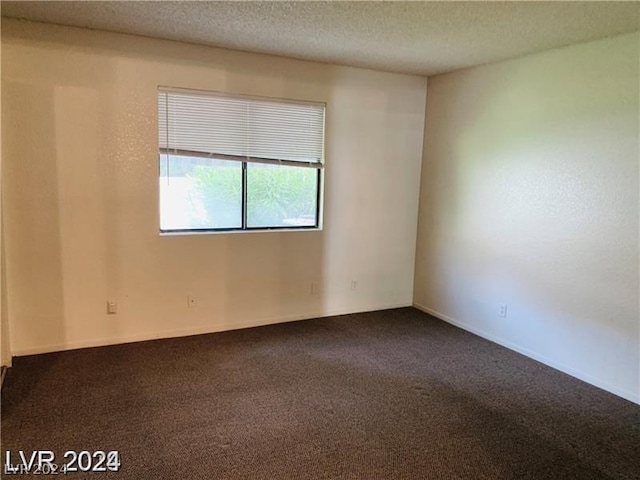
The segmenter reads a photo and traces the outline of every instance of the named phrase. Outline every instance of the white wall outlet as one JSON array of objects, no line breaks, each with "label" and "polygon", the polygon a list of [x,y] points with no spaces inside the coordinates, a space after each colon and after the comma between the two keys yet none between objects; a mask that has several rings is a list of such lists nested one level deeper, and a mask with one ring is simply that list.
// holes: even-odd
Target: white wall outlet
[{"label": "white wall outlet", "polygon": [[352,279],[350,288],[352,291],[357,290],[357,280],[353,280]]},{"label": "white wall outlet", "polygon": [[503,318],[506,318],[507,316],[508,308],[507,304],[501,304],[500,307],[499,316]]},{"label": "white wall outlet", "polygon": [[116,314],[117,312],[118,305],[117,302],[113,301],[107,301],[107,314]]},{"label": "white wall outlet", "polygon": [[187,300],[187,304],[189,308],[193,308],[197,306],[197,299],[196,297],[192,295],[188,295]]},{"label": "white wall outlet", "polygon": [[319,286],[317,282],[312,282],[311,285],[311,295],[318,295],[319,291]]}]

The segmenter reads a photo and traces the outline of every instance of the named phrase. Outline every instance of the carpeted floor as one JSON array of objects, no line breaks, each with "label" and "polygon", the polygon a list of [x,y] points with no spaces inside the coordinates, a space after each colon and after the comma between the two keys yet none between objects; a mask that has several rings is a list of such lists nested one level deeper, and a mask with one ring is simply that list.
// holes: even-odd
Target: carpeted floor
[{"label": "carpeted floor", "polygon": [[122,464],[119,473],[71,474],[70,478],[167,479],[572,479],[640,479],[640,407],[410,308],[318,319],[223,333],[16,358],[2,389],[2,451],[53,449],[60,459],[65,450],[119,450]]}]

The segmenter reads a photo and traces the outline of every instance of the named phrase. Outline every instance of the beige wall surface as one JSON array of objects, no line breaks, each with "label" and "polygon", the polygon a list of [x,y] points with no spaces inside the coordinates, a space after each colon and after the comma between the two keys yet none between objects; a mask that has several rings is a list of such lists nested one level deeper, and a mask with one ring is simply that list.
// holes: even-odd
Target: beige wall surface
[{"label": "beige wall surface", "polygon": [[[4,252],[4,234],[2,214],[2,155],[0,150],[0,366],[11,366],[11,354],[9,340],[9,331],[7,311],[6,286]],[[0,145],[2,144],[1,127],[1,114],[0,117]],[[0,112],[1,110],[1,95],[0,97]],[[0,52],[0,62],[1,60],[1,50]]]},{"label": "beige wall surface", "polygon": [[[121,35],[14,21],[2,21],[2,152],[5,181],[5,230],[10,330],[13,354],[19,354],[222,330],[301,318],[412,305],[416,229],[427,79]],[[324,231],[160,236],[158,206],[157,89],[159,85],[327,102]],[[107,299],[118,301],[118,314],[106,315]],[[199,304],[194,308],[187,308],[187,295],[195,295]],[[312,281],[320,285],[316,294],[311,294]]]},{"label": "beige wall surface", "polygon": [[[414,301],[416,305],[454,323],[639,403],[639,313],[638,309],[639,225],[639,35],[631,34],[429,78],[417,246]],[[500,317],[500,305],[508,305],[506,318]]]}]

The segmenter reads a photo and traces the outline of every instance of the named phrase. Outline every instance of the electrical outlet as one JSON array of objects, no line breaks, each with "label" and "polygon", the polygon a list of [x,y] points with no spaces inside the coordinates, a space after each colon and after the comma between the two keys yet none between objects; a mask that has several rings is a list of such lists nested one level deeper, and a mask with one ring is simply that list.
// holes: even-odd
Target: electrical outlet
[{"label": "electrical outlet", "polygon": [[351,283],[351,287],[350,287],[352,291],[356,290],[357,288],[357,280],[352,280]]},{"label": "electrical outlet", "polygon": [[195,296],[189,295],[187,299],[188,306],[189,308],[193,308],[197,306],[197,299]]},{"label": "electrical outlet", "polygon": [[117,306],[118,308],[117,302],[113,301],[107,301],[107,314],[116,314],[117,312]]},{"label": "electrical outlet", "polygon": [[500,304],[500,309],[499,316],[503,318],[507,318],[508,307],[507,304],[502,304],[501,306]]},{"label": "electrical outlet", "polygon": [[319,291],[319,286],[317,282],[312,282],[311,285],[311,295],[318,295]]}]

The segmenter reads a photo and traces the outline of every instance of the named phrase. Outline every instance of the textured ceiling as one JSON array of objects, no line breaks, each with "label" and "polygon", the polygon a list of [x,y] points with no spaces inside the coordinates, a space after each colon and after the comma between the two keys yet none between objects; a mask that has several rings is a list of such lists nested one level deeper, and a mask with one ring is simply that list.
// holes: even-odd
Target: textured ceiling
[{"label": "textured ceiling", "polygon": [[571,44],[640,30],[640,2],[243,2],[20,2],[2,1],[1,6],[3,16],[154,37],[325,62],[358,66],[389,71],[431,75]]}]

